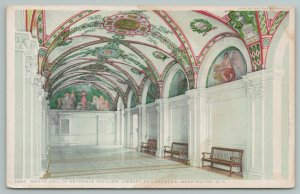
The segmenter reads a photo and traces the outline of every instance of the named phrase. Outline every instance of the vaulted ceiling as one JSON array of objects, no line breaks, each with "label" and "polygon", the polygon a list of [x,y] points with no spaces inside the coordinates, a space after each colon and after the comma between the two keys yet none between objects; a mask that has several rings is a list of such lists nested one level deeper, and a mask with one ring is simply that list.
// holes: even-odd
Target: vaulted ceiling
[{"label": "vaulted ceiling", "polygon": [[50,96],[65,88],[77,84],[89,84],[109,94],[114,99],[121,97],[125,103],[129,92],[133,90],[136,95],[140,96],[146,80],[150,79],[154,85],[161,86],[169,69],[174,65],[179,64],[186,73],[190,89],[196,88],[198,71],[209,48],[218,40],[228,37],[236,37],[242,40],[249,53],[253,72],[264,68],[264,55],[278,26],[288,12],[281,11],[246,11],[242,12],[232,11],[216,11],[212,12],[199,10],[195,11],[165,11],[157,10],[149,11],[137,10],[117,11],[85,10],[79,11],[69,10],[26,10],[26,29],[37,37],[40,45],[39,56],[39,72],[46,77],[45,89]]}]

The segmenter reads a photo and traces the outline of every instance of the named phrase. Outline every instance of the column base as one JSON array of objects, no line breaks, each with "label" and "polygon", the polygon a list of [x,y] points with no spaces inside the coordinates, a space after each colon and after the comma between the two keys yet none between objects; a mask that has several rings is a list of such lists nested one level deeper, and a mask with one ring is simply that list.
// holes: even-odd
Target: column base
[{"label": "column base", "polygon": [[164,150],[157,150],[156,152],[156,156],[162,158],[164,157]]},{"label": "column base", "polygon": [[202,165],[200,161],[200,159],[194,158],[189,158],[190,164],[191,166],[196,167],[202,167]]},{"label": "column base", "polygon": [[249,170],[245,176],[247,177],[247,179],[261,180],[265,179],[265,174],[262,172],[250,171]]}]

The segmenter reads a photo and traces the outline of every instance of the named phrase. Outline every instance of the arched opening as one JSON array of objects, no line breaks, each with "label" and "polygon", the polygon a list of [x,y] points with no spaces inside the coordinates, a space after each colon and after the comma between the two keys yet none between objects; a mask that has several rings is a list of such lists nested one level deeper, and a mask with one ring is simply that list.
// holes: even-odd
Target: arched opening
[{"label": "arched opening", "polygon": [[[280,121],[273,129],[277,128],[276,132],[282,135],[278,135],[279,138],[275,143],[274,147],[279,148],[272,154],[276,156],[281,163],[281,165],[277,167],[282,174],[283,177],[287,178],[289,170],[292,168],[288,160],[289,156],[289,151],[290,153],[292,149],[291,144],[291,139],[288,134],[287,130],[292,122],[293,123],[292,119],[285,116],[293,112],[294,106],[291,104],[294,104],[293,99],[293,93],[290,91],[295,87],[291,85],[293,79],[295,75],[295,67],[287,64],[293,64],[295,59],[294,40],[291,35],[293,32],[293,30],[289,24],[291,21],[290,15],[287,15],[278,28],[274,35],[266,56],[266,66],[265,66],[268,71],[273,71],[275,79],[280,80],[282,79],[280,86],[277,86],[278,90],[273,94],[276,99],[278,99],[276,106],[280,111],[274,111],[273,115],[276,115],[276,122]],[[286,86],[290,85],[290,87]]]},{"label": "arched opening", "polygon": [[159,96],[159,91],[156,85],[149,79],[145,81],[144,87],[142,93],[142,100],[141,98],[142,104],[142,142],[147,142],[149,138],[150,139],[157,139],[157,129],[158,125],[157,120],[157,111],[155,101]]},{"label": "arched opening", "polygon": [[167,106],[169,118],[168,123],[168,131],[166,132],[167,136],[165,145],[170,145],[174,142],[184,143],[188,143],[188,114],[188,107],[187,98],[185,93],[189,88],[187,77],[183,70],[179,64],[175,64],[168,72],[164,81],[163,98],[168,98],[168,106]]},{"label": "arched opening", "polygon": [[138,134],[139,118],[137,104],[138,106],[136,93],[132,90],[131,90],[128,95],[128,102],[127,107],[128,105],[127,112],[126,116],[127,115],[125,119],[127,119],[127,128],[126,126],[127,131],[125,133],[126,143],[126,147],[136,149],[138,145]]},{"label": "arched opening", "polygon": [[212,146],[231,147],[245,150],[243,162],[244,168],[247,163],[247,115],[247,96],[245,83],[242,79],[247,73],[251,72],[251,63],[248,51],[242,40],[236,37],[226,37],[216,42],[207,53],[199,70],[197,87],[198,85],[198,90],[203,100],[200,100],[200,108],[202,112],[200,113],[202,124],[199,125],[202,126],[206,129],[199,129],[201,133],[205,134],[206,138],[202,143],[206,150],[210,150]]}]

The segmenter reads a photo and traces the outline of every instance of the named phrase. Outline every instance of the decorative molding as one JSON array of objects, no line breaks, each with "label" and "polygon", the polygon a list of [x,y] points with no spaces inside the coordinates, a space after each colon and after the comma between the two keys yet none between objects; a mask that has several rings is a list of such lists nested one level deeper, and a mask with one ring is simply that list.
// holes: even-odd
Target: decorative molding
[{"label": "decorative molding", "polygon": [[15,46],[16,50],[22,50],[26,56],[30,56],[34,57],[35,56],[37,60],[38,48],[38,43],[36,39],[34,38],[32,38],[31,34],[28,32],[21,32],[19,31],[15,33]]},{"label": "decorative molding", "polygon": [[25,79],[27,83],[30,83],[32,79],[32,69],[31,71],[32,68],[30,63],[25,63]]},{"label": "decorative molding", "polygon": [[245,76],[243,78],[246,83],[247,93],[251,98],[253,100],[260,99],[264,97],[264,83],[263,79],[264,75],[263,76],[263,71],[259,72],[255,72],[248,74]]},{"label": "decorative molding", "polygon": [[252,84],[249,86],[247,86],[247,91],[249,96],[250,95],[252,99],[252,100],[264,98],[264,86],[263,84],[259,85],[252,85]]},{"label": "decorative molding", "polygon": [[256,72],[250,73],[243,77],[243,78],[246,83],[247,87],[247,91],[248,95],[250,95],[252,99],[257,99],[264,98],[265,82],[268,81],[276,80],[281,79],[285,74],[285,73],[284,69],[270,69],[268,70],[263,70]]}]

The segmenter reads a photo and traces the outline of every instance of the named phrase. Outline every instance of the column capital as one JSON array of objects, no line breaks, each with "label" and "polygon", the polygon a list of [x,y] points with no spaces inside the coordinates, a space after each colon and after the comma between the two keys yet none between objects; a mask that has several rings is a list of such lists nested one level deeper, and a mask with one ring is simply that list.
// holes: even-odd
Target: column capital
[{"label": "column capital", "polygon": [[143,105],[140,104],[136,105],[136,106],[138,110],[138,111],[142,111],[142,106]]},{"label": "column capital", "polygon": [[32,38],[31,34],[28,32],[17,31],[16,33],[15,31],[15,48],[24,51],[26,55],[36,55],[37,57],[38,49],[39,45],[37,40],[36,38]]},{"label": "column capital", "polygon": [[264,98],[265,82],[270,80],[279,79],[284,75],[284,70],[282,69],[271,69],[267,70],[263,70],[247,74],[248,75],[243,76],[243,80],[246,82],[246,86],[248,95],[253,99],[251,100]]},{"label": "column capital", "polygon": [[45,79],[42,75],[34,73],[32,77],[33,78],[32,82],[33,80],[33,84],[40,88],[42,88],[43,85],[45,81]]},{"label": "column capital", "polygon": [[156,109],[159,110],[160,108],[164,108],[163,107],[168,105],[169,101],[169,99],[168,98],[164,98],[162,99],[161,97],[160,99],[156,99],[155,101]]},{"label": "column capital", "polygon": [[141,109],[144,109],[142,110],[146,109],[147,105],[146,107],[146,104],[141,104],[140,107],[141,105]]}]

